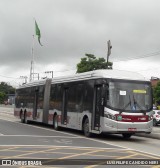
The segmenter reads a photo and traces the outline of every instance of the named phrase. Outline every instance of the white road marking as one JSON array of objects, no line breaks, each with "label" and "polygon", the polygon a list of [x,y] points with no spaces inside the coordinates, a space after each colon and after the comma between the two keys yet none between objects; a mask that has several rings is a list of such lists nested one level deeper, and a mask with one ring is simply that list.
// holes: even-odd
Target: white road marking
[{"label": "white road marking", "polygon": [[43,135],[45,136],[39,135],[8,135],[0,134],[1,135],[3,135],[3,137],[35,137],[40,138],[38,137],[46,138],[44,137],[48,138],[46,137],[51,138],[49,137],[54,138],[72,138],[70,139],[74,138],[72,139],[84,138],[79,136],[75,137],[63,136],[47,136]]}]

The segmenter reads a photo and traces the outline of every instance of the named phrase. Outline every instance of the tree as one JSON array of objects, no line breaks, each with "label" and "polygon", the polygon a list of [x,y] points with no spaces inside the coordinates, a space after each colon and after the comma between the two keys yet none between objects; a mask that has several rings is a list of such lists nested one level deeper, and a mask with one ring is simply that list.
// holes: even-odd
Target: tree
[{"label": "tree", "polygon": [[4,92],[0,92],[0,103],[1,105],[4,101],[6,97],[6,94]]},{"label": "tree", "polygon": [[5,82],[1,82],[0,85],[0,103],[2,103],[8,99],[7,95],[10,94],[15,94],[15,88],[14,88],[6,83]]},{"label": "tree", "polygon": [[97,59],[94,55],[90,54],[85,54],[86,57],[81,58],[81,62],[77,64],[77,73],[81,73],[90,71],[94,70],[103,69],[112,69],[113,62],[112,64],[112,62],[108,62],[108,66],[107,63],[104,58],[99,58]]},{"label": "tree", "polygon": [[154,101],[156,104],[160,105],[160,82],[156,83],[158,84],[153,88],[153,93]]}]

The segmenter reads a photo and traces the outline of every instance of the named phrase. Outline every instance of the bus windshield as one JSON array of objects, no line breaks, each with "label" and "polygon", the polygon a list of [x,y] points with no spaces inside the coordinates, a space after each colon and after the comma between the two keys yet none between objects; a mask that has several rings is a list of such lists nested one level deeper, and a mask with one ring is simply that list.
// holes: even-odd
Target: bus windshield
[{"label": "bus windshield", "polygon": [[152,95],[151,86],[149,82],[142,82],[130,81],[114,80],[111,82],[109,82],[109,89],[107,105],[108,106],[112,109],[122,112],[149,112],[151,109],[152,111]]}]

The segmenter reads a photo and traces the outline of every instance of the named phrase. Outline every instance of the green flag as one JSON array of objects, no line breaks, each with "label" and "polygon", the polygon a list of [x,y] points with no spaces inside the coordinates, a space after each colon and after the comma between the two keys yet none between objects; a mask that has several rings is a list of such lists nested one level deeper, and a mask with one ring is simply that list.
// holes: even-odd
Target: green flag
[{"label": "green flag", "polygon": [[41,35],[40,30],[36,21],[35,22],[35,32],[38,37],[38,41],[41,46],[42,46],[41,42],[40,41]]}]

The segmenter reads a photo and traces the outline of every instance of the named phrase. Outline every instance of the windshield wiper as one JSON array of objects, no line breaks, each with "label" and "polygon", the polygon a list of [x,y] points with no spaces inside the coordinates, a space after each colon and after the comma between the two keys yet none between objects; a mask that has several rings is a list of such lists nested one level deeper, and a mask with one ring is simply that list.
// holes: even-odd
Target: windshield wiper
[{"label": "windshield wiper", "polygon": [[147,113],[143,111],[145,110],[143,110],[141,105],[139,105],[139,102],[138,104],[134,97],[134,94],[133,96],[133,100],[135,109],[136,109],[136,105],[141,111],[142,112],[143,112],[145,116],[146,114]]},{"label": "windshield wiper", "polygon": [[131,99],[129,94],[129,101],[122,110],[119,111],[119,115],[120,114],[130,105],[131,108]]}]

